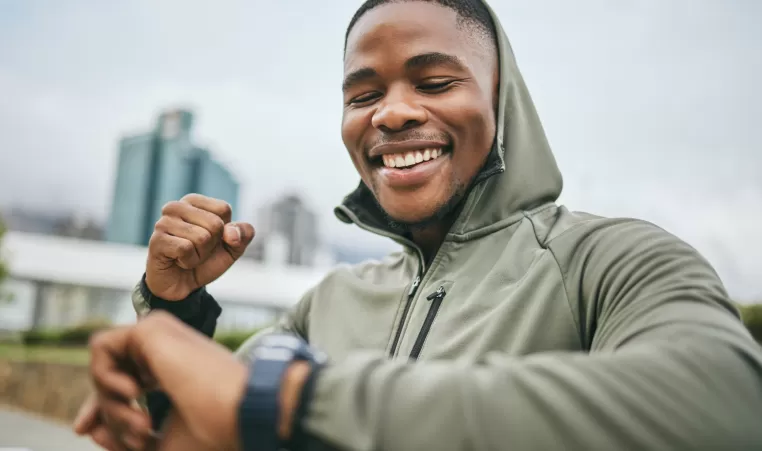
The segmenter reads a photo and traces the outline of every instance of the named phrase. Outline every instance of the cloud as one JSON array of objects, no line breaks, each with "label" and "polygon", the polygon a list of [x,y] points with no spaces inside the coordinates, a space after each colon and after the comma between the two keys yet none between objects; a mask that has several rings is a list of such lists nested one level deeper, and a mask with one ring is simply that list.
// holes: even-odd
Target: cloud
[{"label": "cloud", "polygon": [[[17,202],[49,208],[68,206],[105,218],[110,202],[117,142],[122,135],[149,129],[161,108],[187,104],[197,112],[196,137],[231,165],[245,184],[242,208],[253,217],[254,207],[283,191],[301,189],[321,215],[325,235],[335,240],[351,239],[368,246],[390,248],[388,241],[336,222],[330,210],[358,181],[339,136],[343,33],[358,1],[317,2],[304,0],[285,2],[226,1],[214,3],[175,0],[105,3],[92,0],[54,1],[34,0],[2,3],[0,7],[0,41],[13,43],[0,49],[0,205]],[[762,248],[756,234],[762,203],[760,137],[756,130],[762,111],[762,39],[756,19],[762,10],[759,3],[739,1],[606,2],[602,0],[573,4],[559,0],[532,2],[492,1],[503,21],[565,177],[564,202],[576,210],[649,219],[680,235],[708,256],[738,296],[762,296],[756,277],[762,270],[753,250]]]}]

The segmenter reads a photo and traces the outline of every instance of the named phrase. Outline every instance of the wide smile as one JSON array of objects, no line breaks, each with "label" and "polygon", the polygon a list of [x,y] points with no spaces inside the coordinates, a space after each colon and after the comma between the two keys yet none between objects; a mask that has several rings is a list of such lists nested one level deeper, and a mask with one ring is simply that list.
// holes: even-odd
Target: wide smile
[{"label": "wide smile", "polygon": [[392,188],[407,189],[418,187],[424,184],[439,172],[443,165],[449,162],[452,151],[450,146],[436,146],[383,154],[371,159],[375,171],[384,183]]},{"label": "wide smile", "polygon": [[389,154],[385,154],[381,156],[382,162],[385,167],[403,169],[411,168],[419,164],[433,160],[434,160],[443,155],[444,151],[444,147],[440,147],[436,148],[429,148],[418,150]]}]

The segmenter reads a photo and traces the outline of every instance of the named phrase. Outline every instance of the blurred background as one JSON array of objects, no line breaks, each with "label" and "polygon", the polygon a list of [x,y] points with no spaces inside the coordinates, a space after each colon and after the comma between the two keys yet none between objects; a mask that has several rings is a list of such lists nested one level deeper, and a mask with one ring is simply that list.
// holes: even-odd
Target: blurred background
[{"label": "blurred background", "polygon": [[[219,339],[232,347],[243,336],[274,319],[334,265],[381,257],[397,245],[336,221],[331,210],[360,181],[340,139],[342,52],[345,27],[361,0],[307,1],[190,1],[0,0],[0,217],[7,231],[1,239],[0,328],[7,344],[0,345],[0,386],[5,402],[67,421],[79,394],[25,399],[28,380],[44,372],[48,386],[72,376],[58,368],[87,361],[78,344],[93,330],[105,325],[135,321],[129,293],[143,272],[148,237],[162,205],[191,191],[225,199],[234,206],[236,219],[253,222],[258,235],[244,259],[210,289],[224,306]],[[561,202],[570,208],[607,216],[636,217],[652,221],[694,245],[716,268],[734,300],[745,306],[762,300],[762,232],[762,139],[758,128],[762,118],[762,3],[753,0],[587,1],[583,2],[491,0],[507,31],[566,181]],[[44,426],[0,427],[0,445],[28,446],[29,433]]]}]

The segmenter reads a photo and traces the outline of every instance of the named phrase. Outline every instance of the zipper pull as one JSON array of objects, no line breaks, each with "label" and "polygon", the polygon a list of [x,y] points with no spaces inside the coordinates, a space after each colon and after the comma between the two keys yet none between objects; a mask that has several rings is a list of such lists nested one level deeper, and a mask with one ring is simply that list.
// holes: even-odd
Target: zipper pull
[{"label": "zipper pull", "polygon": [[409,291],[409,296],[413,296],[415,293],[420,282],[420,276],[417,276],[414,280],[412,285]]},{"label": "zipper pull", "polygon": [[429,295],[425,298],[429,301],[431,301],[437,298],[441,300],[445,295],[446,294],[445,290],[443,286],[440,286],[435,292]]}]

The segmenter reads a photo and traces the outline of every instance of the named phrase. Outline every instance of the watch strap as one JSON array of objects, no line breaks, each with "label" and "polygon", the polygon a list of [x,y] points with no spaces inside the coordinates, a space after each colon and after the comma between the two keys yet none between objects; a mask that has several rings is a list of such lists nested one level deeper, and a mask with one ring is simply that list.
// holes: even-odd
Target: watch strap
[{"label": "watch strap", "polygon": [[[282,380],[286,370],[294,361],[303,360],[314,366],[323,362],[326,358],[320,353],[315,353],[301,338],[285,334],[276,334],[263,337],[258,347],[253,350],[253,359],[250,367],[249,380],[239,410],[239,433],[243,451],[275,451],[279,449],[292,449],[300,440],[294,440],[295,437],[302,437],[301,420],[297,427],[299,431],[286,444],[280,439],[278,433],[278,423],[280,416],[280,389]],[[303,389],[297,409],[306,409]]]}]

